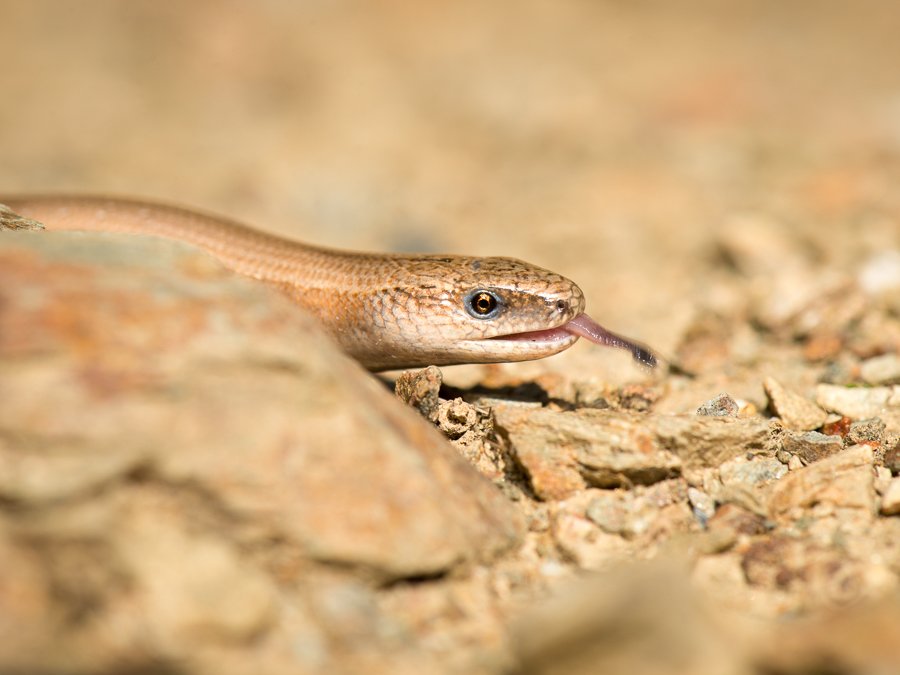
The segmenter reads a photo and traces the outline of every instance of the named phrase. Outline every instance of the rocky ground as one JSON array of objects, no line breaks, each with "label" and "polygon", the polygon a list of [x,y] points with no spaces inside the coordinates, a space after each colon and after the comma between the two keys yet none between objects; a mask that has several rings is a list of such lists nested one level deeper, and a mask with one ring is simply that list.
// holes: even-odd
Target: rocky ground
[{"label": "rocky ground", "polygon": [[565,274],[584,287],[591,315],[606,327],[654,345],[668,363],[645,374],[625,354],[581,344],[544,362],[372,376],[341,355],[294,307],[187,248],[118,236],[3,232],[0,249],[0,671],[23,673],[769,673],[900,673],[900,71],[899,14],[891,1],[753,3],[479,2],[131,3],[4,0],[0,76],[0,192],[75,191],[142,195],[218,211],[285,235],[346,248],[514,255]]}]

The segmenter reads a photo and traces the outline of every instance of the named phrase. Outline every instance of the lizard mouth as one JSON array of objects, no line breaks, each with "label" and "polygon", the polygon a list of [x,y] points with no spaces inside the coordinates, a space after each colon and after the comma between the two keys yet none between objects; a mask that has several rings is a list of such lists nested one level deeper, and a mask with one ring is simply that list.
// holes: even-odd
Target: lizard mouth
[{"label": "lizard mouth", "polygon": [[492,338],[493,340],[520,341],[539,343],[556,343],[576,337],[582,337],[598,345],[620,348],[630,351],[634,360],[649,369],[655,368],[659,362],[659,357],[648,346],[618,335],[603,328],[586,314],[582,314],[567,323],[556,328],[505,335]]}]

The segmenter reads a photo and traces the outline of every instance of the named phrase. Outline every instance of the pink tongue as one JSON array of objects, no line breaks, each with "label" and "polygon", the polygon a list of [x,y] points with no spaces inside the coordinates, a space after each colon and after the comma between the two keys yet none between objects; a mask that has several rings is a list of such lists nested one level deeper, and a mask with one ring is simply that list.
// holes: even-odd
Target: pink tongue
[{"label": "pink tongue", "polygon": [[652,369],[658,364],[658,360],[650,348],[644,345],[612,333],[603,328],[586,314],[582,314],[561,327],[562,329],[584,338],[599,345],[616,347],[629,350],[635,360],[647,367]]}]

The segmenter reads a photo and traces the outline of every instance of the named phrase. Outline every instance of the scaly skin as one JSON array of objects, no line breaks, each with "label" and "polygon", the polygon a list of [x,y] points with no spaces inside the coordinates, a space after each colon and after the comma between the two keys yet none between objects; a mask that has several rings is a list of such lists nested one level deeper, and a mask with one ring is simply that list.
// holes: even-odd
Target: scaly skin
[{"label": "scaly skin", "polygon": [[[433,365],[519,361],[541,358],[563,351],[576,342],[579,336],[561,328],[583,314],[585,302],[581,289],[563,276],[512,258],[479,258],[462,256],[353,253],[313,247],[258,232],[222,218],[159,204],[104,198],[41,196],[22,198],[0,198],[15,213],[43,224],[47,229],[119,232],[162,237],[192,244],[206,251],[236,273],[259,279],[286,294],[318,319],[342,349],[373,371]],[[471,310],[472,292],[491,291],[499,303],[489,317],[477,317]],[[0,210],[0,230],[5,217],[8,229],[34,226]],[[535,331],[549,332],[522,336]]]}]

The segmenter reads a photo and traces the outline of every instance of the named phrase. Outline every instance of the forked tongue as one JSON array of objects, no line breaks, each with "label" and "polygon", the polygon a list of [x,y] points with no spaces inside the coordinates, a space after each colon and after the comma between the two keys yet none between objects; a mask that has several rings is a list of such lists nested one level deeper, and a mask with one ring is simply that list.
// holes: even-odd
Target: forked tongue
[{"label": "forked tongue", "polygon": [[621,348],[629,350],[635,360],[647,368],[652,369],[658,365],[658,359],[651,349],[645,345],[628,339],[608,331],[598,324],[586,314],[582,314],[566,324],[561,328],[599,345]]}]

